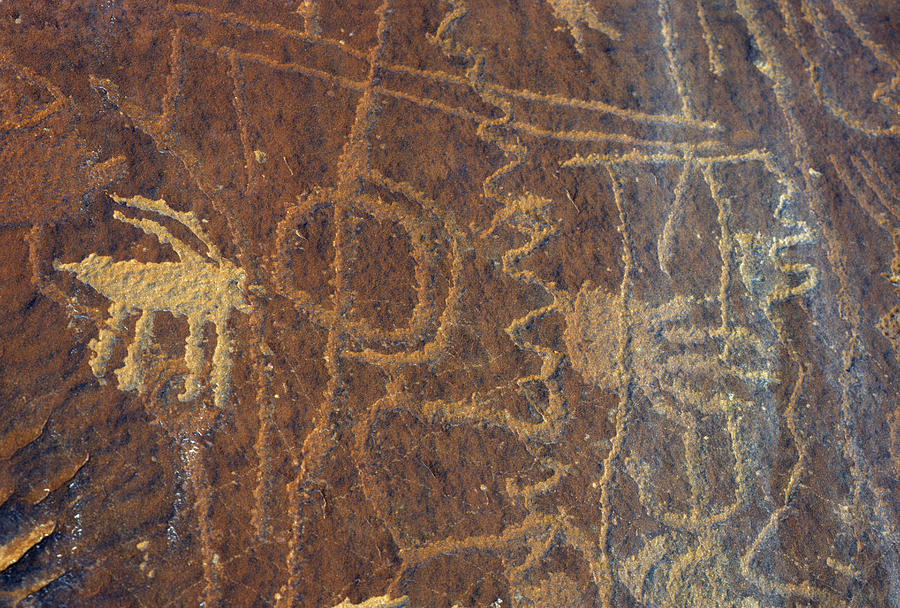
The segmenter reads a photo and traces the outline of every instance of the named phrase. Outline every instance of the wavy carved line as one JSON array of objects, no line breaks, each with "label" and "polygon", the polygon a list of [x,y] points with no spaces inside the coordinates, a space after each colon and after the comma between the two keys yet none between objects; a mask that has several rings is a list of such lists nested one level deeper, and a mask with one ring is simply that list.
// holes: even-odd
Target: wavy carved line
[{"label": "wavy carved line", "polygon": [[[750,0],[736,0],[738,10],[769,66],[767,74],[771,81],[777,103],[788,124],[788,134],[801,167],[810,197],[810,209],[819,220],[824,237],[827,256],[840,282],[838,313],[847,326],[848,336],[847,345],[842,354],[843,367],[838,381],[842,387],[840,407],[842,452],[851,464],[850,470],[855,488],[853,493],[858,497],[862,489],[866,489],[874,500],[870,511],[874,522],[880,530],[881,542],[889,575],[889,598],[894,603],[900,602],[900,571],[898,567],[897,534],[892,523],[896,519],[885,499],[885,490],[874,483],[871,466],[859,445],[853,409],[854,385],[852,378],[853,360],[861,355],[858,331],[860,324],[859,304],[851,296],[851,284],[846,268],[846,260],[839,237],[831,226],[822,220],[827,217],[822,201],[821,188],[811,180],[811,166],[804,153],[808,147],[805,133],[797,118],[795,102],[790,98],[785,74],[773,42],[759,16],[757,6]],[[784,596],[790,596],[795,590],[783,583],[778,583],[772,591]],[[759,535],[758,540],[771,533],[777,522],[773,520]],[[744,575],[755,575],[748,563]],[[854,509],[865,507],[855,499]]]},{"label": "wavy carved line", "polygon": [[[798,29],[797,19],[787,0],[778,0],[777,6],[784,20],[784,30],[790,40],[800,53],[806,65],[807,77],[816,97],[833,115],[846,125],[873,137],[900,135],[900,124],[894,124],[888,127],[873,126],[871,122],[857,118],[854,113],[843,108],[825,92],[820,74],[822,70],[821,66],[816,62]],[[877,58],[891,67],[896,76],[888,83],[882,83],[876,87],[873,97],[874,102],[886,97],[888,90],[900,87],[900,63],[888,54],[885,49],[872,41],[867,31],[863,28],[850,8],[841,0],[832,0],[833,5],[841,14],[861,43],[873,53]],[[900,111],[900,107],[895,107],[894,111]]]}]

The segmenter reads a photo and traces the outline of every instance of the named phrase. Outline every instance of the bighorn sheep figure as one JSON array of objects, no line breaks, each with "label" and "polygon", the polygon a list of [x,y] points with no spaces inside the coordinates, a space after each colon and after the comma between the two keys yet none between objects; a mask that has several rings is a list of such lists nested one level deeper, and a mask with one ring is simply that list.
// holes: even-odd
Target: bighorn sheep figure
[{"label": "bighorn sheep figure", "polygon": [[196,398],[202,387],[198,380],[203,368],[203,331],[207,322],[215,324],[217,337],[210,373],[215,405],[223,408],[230,391],[232,360],[228,322],[232,309],[249,313],[250,307],[245,299],[246,279],[244,271],[222,256],[193,213],[173,210],[162,200],[152,200],[139,196],[124,198],[112,195],[113,200],[139,210],[154,212],[177,221],[187,228],[206,245],[207,255],[202,255],[174,236],[158,222],[144,218],[130,218],[117,211],[113,212],[116,219],[133,225],[172,247],[179,258],[179,262],[143,263],[136,260],[115,261],[112,257],[92,254],[76,264],[54,261],[54,268],[74,273],[82,283],[89,285],[111,301],[107,324],[89,344],[93,353],[90,364],[95,376],[103,381],[116,337],[128,316],[137,310],[142,313],[135,326],[135,338],[129,346],[122,367],[115,371],[120,390],[143,390],[145,370],[141,360],[153,339],[153,321],[155,312],[168,311],[174,315],[187,317],[189,328],[184,358],[189,372],[179,400],[188,401]]}]

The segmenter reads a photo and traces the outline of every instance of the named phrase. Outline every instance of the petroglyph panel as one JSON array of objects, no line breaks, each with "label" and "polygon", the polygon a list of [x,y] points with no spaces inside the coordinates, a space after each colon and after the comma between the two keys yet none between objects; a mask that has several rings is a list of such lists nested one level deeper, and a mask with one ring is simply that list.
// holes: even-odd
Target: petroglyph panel
[{"label": "petroglyph panel", "polygon": [[894,2],[847,0],[337,0],[0,2],[0,306],[0,606],[264,606],[302,608],[887,608],[900,607],[900,59],[900,11]]}]

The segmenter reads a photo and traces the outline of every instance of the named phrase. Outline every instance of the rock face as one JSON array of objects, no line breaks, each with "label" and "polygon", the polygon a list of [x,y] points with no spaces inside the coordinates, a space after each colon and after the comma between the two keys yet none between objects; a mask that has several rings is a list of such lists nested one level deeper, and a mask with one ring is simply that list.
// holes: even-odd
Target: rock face
[{"label": "rock face", "polygon": [[0,606],[540,607],[895,608],[900,602],[900,6],[888,0],[528,0],[336,0],[32,2],[11,0],[0,5],[0,235]]}]

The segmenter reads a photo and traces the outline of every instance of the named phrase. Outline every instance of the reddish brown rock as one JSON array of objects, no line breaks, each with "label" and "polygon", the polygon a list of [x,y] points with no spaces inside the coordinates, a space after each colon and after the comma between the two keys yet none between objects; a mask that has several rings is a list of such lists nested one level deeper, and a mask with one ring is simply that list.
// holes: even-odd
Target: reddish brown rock
[{"label": "reddish brown rock", "polygon": [[0,605],[20,606],[583,607],[900,607],[900,443],[898,325],[900,202],[900,13],[894,3],[847,0],[551,0],[87,2],[0,4],[0,319]]}]

